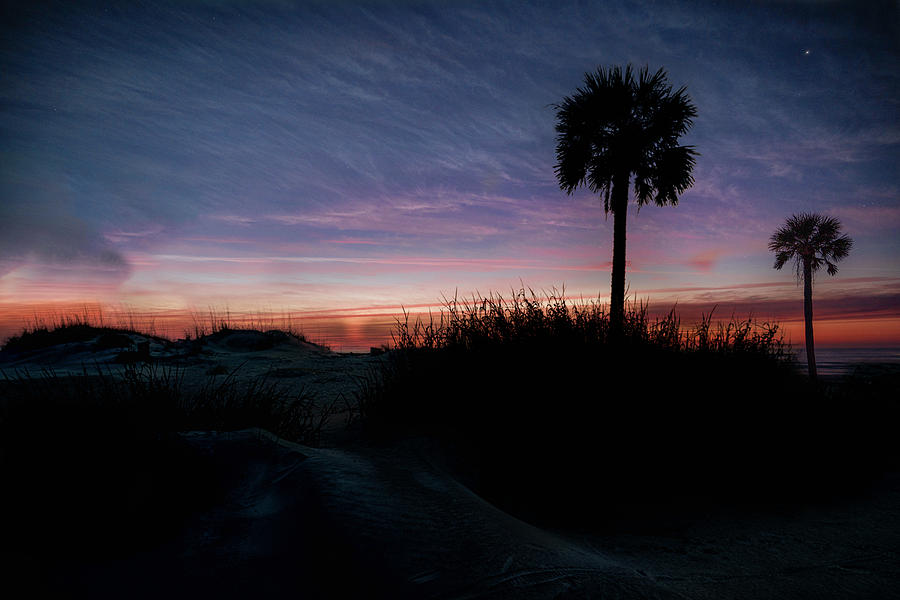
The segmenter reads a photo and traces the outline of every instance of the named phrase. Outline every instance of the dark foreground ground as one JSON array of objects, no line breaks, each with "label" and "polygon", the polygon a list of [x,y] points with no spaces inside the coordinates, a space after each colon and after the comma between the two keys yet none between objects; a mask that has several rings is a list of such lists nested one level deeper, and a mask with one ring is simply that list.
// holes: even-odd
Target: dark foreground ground
[{"label": "dark foreground ground", "polygon": [[[472,598],[890,598],[900,590],[900,475],[890,474],[859,494],[813,506],[739,510],[714,509],[663,521],[630,516],[605,532],[579,533],[552,531],[531,526],[487,504],[441,466],[441,457],[428,442],[411,440],[392,448],[360,450],[314,449],[285,442],[258,429],[229,433],[187,433],[168,446],[164,469],[148,465],[130,473],[117,473],[118,488],[111,497],[92,497],[89,501],[121,508],[109,511],[85,509],[82,522],[64,524],[62,531],[45,531],[46,523],[21,521],[14,525],[41,537],[20,540],[21,546],[6,549],[6,583],[21,582],[34,596],[108,598],[132,597]],[[59,490],[57,510],[65,515],[68,503],[84,506],[73,494],[91,497],[90,489]]]},{"label": "dark foreground ground", "polygon": [[[888,598],[900,596],[900,473],[891,470],[824,499],[787,494],[783,502],[770,494],[766,504],[710,503],[611,507],[588,527],[528,523],[482,499],[467,468],[447,448],[426,437],[409,436],[375,444],[362,441],[342,416],[328,422],[320,449],[291,443],[260,429],[157,435],[135,441],[116,430],[72,424],[70,430],[36,428],[20,438],[5,462],[3,497],[2,581],[10,597],[96,598],[259,598]],[[346,395],[379,357],[341,356],[304,346],[249,349],[227,338],[209,346],[209,352],[191,357],[188,368],[205,377],[219,365],[243,365],[242,370],[275,361],[278,375],[328,392],[328,398]],[[619,490],[604,489],[603,463],[580,477],[596,481],[596,497],[617,496]],[[528,457],[560,456],[536,438]],[[565,499],[563,490],[554,506],[585,505],[583,499]],[[70,353],[56,365],[73,368]]]}]

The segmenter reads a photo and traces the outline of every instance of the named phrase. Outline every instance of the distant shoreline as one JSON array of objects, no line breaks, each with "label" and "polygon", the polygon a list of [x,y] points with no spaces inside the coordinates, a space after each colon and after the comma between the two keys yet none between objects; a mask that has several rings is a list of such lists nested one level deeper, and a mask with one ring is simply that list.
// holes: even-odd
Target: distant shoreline
[{"label": "distant shoreline", "polygon": [[[900,347],[815,347],[817,372],[824,377],[838,377],[849,374],[858,366],[873,367],[877,365],[900,368]],[[806,367],[805,348],[796,348],[798,365],[805,373]]]}]

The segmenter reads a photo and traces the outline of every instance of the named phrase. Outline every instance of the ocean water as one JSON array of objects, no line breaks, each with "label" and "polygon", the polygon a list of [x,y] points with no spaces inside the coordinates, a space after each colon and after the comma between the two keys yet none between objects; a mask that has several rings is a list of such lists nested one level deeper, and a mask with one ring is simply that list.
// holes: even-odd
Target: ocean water
[{"label": "ocean water", "polygon": [[[900,365],[900,347],[880,348],[869,348],[815,347],[817,373],[821,376],[828,377],[838,377],[851,373],[855,367],[861,364],[885,364]],[[797,353],[797,359],[801,367],[806,371],[806,350],[801,348]]]}]

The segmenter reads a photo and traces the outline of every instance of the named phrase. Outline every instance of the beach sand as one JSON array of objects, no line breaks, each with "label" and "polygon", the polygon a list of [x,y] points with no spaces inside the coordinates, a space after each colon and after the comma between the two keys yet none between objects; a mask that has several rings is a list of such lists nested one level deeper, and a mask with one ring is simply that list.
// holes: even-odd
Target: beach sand
[{"label": "beach sand", "polygon": [[[89,486],[60,491],[55,510],[74,521],[81,515],[67,511],[67,496],[74,493],[96,505],[131,502],[129,510],[96,511],[100,518],[55,535],[35,526],[47,539],[30,539],[25,546],[5,549],[8,586],[17,579],[36,594],[45,592],[57,597],[111,597],[494,598],[896,598],[900,580],[900,475],[892,474],[856,494],[816,505],[772,507],[762,510],[712,509],[662,521],[633,515],[607,531],[552,530],[526,523],[485,501],[466,485],[466,473],[453,470],[446,454],[428,439],[416,437],[381,447],[362,443],[344,428],[346,414],[331,419],[323,448],[313,448],[288,442],[262,430],[184,433],[158,457],[163,465],[92,474],[112,481],[101,494]],[[235,371],[244,377],[267,375],[292,386],[309,386],[324,402],[351,396],[359,381],[383,356],[335,354],[315,345],[259,333],[233,333],[209,340],[199,349],[150,339],[150,354],[162,364],[179,365],[193,382]],[[122,349],[100,351],[90,342],[4,359],[3,370],[38,376],[43,368],[71,376],[99,367],[117,370]],[[27,534],[34,515],[10,515]]]}]

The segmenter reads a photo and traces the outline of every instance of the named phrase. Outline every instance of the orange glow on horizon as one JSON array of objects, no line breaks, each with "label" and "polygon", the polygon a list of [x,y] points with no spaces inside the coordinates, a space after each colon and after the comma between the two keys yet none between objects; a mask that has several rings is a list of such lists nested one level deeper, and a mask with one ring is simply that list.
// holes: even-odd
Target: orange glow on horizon
[{"label": "orange glow on horizon", "polygon": [[[338,351],[364,351],[390,342],[392,329],[403,315],[400,305],[369,306],[354,308],[319,309],[308,311],[231,311],[227,309],[147,309],[90,303],[59,303],[23,304],[0,303],[0,341],[21,332],[24,327],[44,324],[51,326],[67,318],[83,318],[92,324],[132,328],[171,339],[178,339],[199,329],[210,329],[214,319],[225,320],[234,326],[267,329],[297,329],[312,341],[328,345]],[[872,317],[824,318],[814,321],[816,347],[900,347],[900,316],[873,315]],[[775,319],[795,352],[804,346],[804,324],[802,318]],[[430,312],[437,320],[444,303],[407,304],[404,308],[412,321],[418,318],[428,321]],[[680,306],[684,328],[691,328],[693,319],[702,312],[695,307]],[[668,311],[651,314],[652,319]]]},{"label": "orange glow on horizon", "polygon": [[[900,317],[869,318],[830,319],[814,321],[814,339],[816,347],[900,347]],[[785,339],[790,341],[795,351],[805,346],[805,323],[801,320],[793,320],[780,322],[785,334]]]}]

